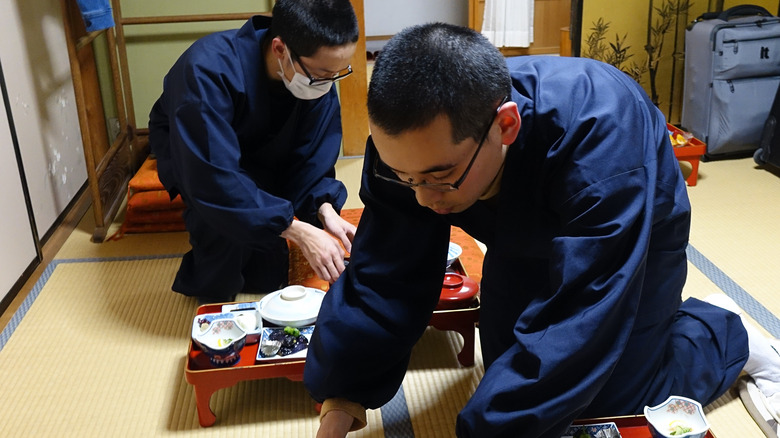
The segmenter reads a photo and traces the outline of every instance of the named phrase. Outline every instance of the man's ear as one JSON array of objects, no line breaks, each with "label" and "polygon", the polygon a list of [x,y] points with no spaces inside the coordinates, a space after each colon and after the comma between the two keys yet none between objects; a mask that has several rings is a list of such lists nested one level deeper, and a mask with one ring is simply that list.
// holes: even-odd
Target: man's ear
[{"label": "man's ear", "polygon": [[272,39],[271,44],[271,51],[276,58],[280,60],[284,57],[285,52],[286,48],[285,44],[279,36],[277,36]]},{"label": "man's ear", "polygon": [[519,114],[517,104],[514,102],[510,101],[506,103],[499,109],[497,117],[499,127],[501,128],[502,144],[509,145],[515,142],[521,126],[521,118]]}]

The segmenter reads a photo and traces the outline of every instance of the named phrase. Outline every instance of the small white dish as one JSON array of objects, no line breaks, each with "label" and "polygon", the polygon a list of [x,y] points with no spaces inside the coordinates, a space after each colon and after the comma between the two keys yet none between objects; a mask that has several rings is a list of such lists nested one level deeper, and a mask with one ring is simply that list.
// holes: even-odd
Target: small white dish
[{"label": "small white dish", "polygon": [[[710,426],[704,414],[701,404],[694,400],[685,397],[673,395],[657,406],[645,406],[644,412],[651,434],[655,438],[704,438]],[[675,429],[677,425],[687,427],[690,431],[682,432]]]},{"label": "small white dish", "polygon": [[[280,356],[278,352],[269,356],[265,355],[261,348],[258,348],[256,359],[259,362],[265,362],[283,360],[298,359],[305,358],[308,351],[308,347],[295,353],[284,356]],[[263,329],[259,343],[262,345],[264,341],[268,340],[275,333],[280,333],[284,332],[284,328],[266,328]],[[301,334],[306,337],[307,341],[310,341],[315,326],[298,327]]]},{"label": "small white dish", "polygon": [[297,285],[293,285],[268,294],[257,303],[261,317],[269,322],[283,327],[286,326],[299,327],[313,324],[316,321],[325,292],[317,289]]},{"label": "small white dish", "polygon": [[254,344],[259,340],[262,329],[262,318],[258,309],[258,303],[254,302],[249,302],[226,305],[222,305],[222,312],[231,314],[241,328],[247,332],[247,344]]},{"label": "small white dish", "polygon": [[453,242],[449,243],[447,258],[447,269],[459,258],[463,251],[461,247],[457,244]]}]

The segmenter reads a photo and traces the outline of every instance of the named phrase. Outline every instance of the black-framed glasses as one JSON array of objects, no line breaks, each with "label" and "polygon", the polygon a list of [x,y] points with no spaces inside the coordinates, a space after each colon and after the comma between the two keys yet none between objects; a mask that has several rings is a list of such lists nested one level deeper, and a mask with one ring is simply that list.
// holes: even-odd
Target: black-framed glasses
[{"label": "black-framed glasses", "polygon": [[494,121],[501,107],[509,100],[509,96],[505,96],[492,115],[488,123],[477,147],[463,174],[455,181],[451,183],[428,183],[424,182],[416,183],[412,181],[412,178],[405,180],[398,179],[398,176],[386,164],[382,163],[383,167],[394,176],[386,176],[381,174],[379,170],[380,160],[378,154],[375,157],[373,165],[373,175],[377,178],[399,185],[410,188],[420,187],[434,190],[442,192],[447,192],[456,191],[462,184],[465,180],[487,138]]},{"label": "black-framed glasses", "polygon": [[287,48],[296,60],[309,80],[309,85],[320,85],[326,83],[332,83],[340,80],[350,75],[353,71],[351,65],[348,65],[347,68],[335,73],[331,77],[325,78],[314,78],[309,72],[306,68],[302,61],[300,56],[291,48],[288,46]]}]

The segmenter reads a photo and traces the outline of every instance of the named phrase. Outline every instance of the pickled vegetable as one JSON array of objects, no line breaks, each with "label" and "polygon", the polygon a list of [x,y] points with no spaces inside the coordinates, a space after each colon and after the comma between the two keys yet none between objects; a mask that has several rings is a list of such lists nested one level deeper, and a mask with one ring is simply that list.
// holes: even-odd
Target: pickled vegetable
[{"label": "pickled vegetable", "polygon": [[692,431],[692,428],[683,422],[677,420],[670,423],[670,435],[675,436],[679,436],[683,435]]}]

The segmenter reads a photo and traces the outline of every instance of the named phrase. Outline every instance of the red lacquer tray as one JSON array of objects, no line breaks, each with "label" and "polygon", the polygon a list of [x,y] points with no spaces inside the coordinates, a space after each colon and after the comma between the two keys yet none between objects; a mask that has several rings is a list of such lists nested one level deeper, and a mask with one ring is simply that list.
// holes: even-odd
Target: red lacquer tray
[{"label": "red lacquer tray", "polygon": [[[241,351],[239,361],[231,366],[216,367],[211,364],[207,356],[197,345],[190,341],[185,369],[185,380],[194,386],[199,422],[201,426],[208,427],[215,423],[216,417],[209,404],[211,396],[218,390],[232,386],[241,381],[283,377],[295,381],[302,381],[305,358],[286,360],[282,359],[271,363],[256,363],[258,344],[247,344]],[[431,318],[430,325],[440,330],[451,330],[460,333],[464,340],[464,346],[457,356],[460,363],[465,366],[473,366],[475,359],[475,325],[478,321],[480,306],[478,297],[468,307],[435,311]],[[197,314],[221,312],[222,304],[211,304],[198,307]],[[451,267],[456,273],[468,275],[458,259]]]},{"label": "red lacquer tray", "polygon": [[[693,136],[685,146],[678,146],[674,147],[674,152],[678,161],[686,161],[690,163],[692,167],[691,173],[686,179],[687,184],[694,187],[697,183],[698,175],[698,169],[701,156],[706,153],[706,144]],[[667,129],[675,136],[682,133],[680,129],[668,123],[667,124]]]},{"label": "red lacquer tray", "polygon": [[[608,417],[602,418],[577,420],[573,424],[593,424],[614,422],[618,428],[622,438],[652,438],[652,437],[645,418],[643,415],[632,416]],[[708,431],[704,438],[715,438],[711,431]]]},{"label": "red lacquer tray", "polygon": [[[296,381],[302,381],[305,359],[296,359],[271,363],[256,364],[256,357],[259,343],[245,345],[240,354],[240,360],[231,366],[223,367],[216,367],[211,364],[207,356],[197,345],[190,341],[187,360],[185,367],[185,380],[194,386],[199,421],[200,425],[205,427],[213,425],[216,420],[216,416],[209,406],[210,399],[213,393],[220,389],[230,387],[241,381],[271,378],[283,377]],[[222,304],[201,305],[197,310],[197,314],[221,312]]]}]

